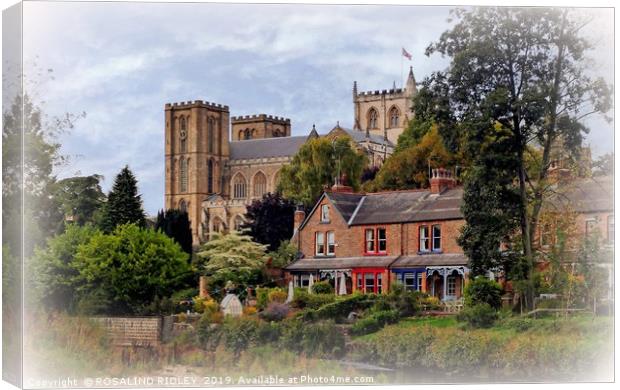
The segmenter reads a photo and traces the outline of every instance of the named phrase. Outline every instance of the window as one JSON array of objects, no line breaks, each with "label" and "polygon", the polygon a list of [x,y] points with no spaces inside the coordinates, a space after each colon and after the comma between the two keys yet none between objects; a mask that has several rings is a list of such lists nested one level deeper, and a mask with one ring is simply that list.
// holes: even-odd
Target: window
[{"label": "window", "polygon": [[242,134],[244,134],[243,139],[247,140],[251,139],[251,134],[249,129],[245,129],[244,133]]},{"label": "window", "polygon": [[594,232],[594,231],[596,228],[596,220],[594,219],[589,219],[591,220],[586,220],[585,225],[585,232],[586,238],[590,238]]},{"label": "window", "polygon": [[425,252],[430,250],[429,235],[429,230],[428,226],[420,226],[419,233],[419,249],[421,252]]},{"label": "window", "polygon": [[417,277],[416,291],[422,291],[422,285],[423,281],[422,274],[418,272]]},{"label": "window", "polygon": [[365,283],[365,287],[364,292],[371,293],[375,292],[375,287],[374,289],[375,283],[375,274],[373,273],[365,273],[364,276]]},{"label": "window", "polygon": [[393,128],[399,127],[399,111],[397,107],[393,107],[390,111],[390,127]]},{"label": "window", "polygon": [[447,277],[447,294],[448,296],[452,296],[456,295],[456,276],[452,275]]},{"label": "window", "polygon": [[368,127],[371,129],[375,129],[379,127],[377,125],[378,121],[378,115],[377,111],[373,108],[369,111],[368,118]]},{"label": "window", "polygon": [[378,252],[386,252],[387,250],[387,246],[386,229],[384,228],[378,228],[377,230],[378,244]]},{"label": "window", "polygon": [[378,273],[376,277],[377,277],[377,287],[376,292],[378,293],[382,293],[382,274],[380,273]]},{"label": "window", "polygon": [[433,250],[436,251],[440,251],[441,249],[441,226],[439,225],[434,225],[432,226],[433,240]]},{"label": "window", "polygon": [[209,193],[213,193],[213,160],[210,159],[207,164],[208,169],[207,170],[207,180],[208,178],[207,187],[208,185],[207,192]]},{"label": "window", "polygon": [[179,202],[179,210],[183,212],[186,212],[187,210],[187,205],[184,199]]},{"label": "window", "polygon": [[254,177],[254,197],[262,197],[267,191],[267,179],[265,175],[261,172],[258,172]]},{"label": "window", "polygon": [[303,287],[307,288],[309,284],[310,276],[309,274],[304,274],[300,275],[295,275],[295,282],[294,282],[296,287]]},{"label": "window", "polygon": [[614,215],[609,215],[607,218],[607,240],[609,244],[613,244],[614,242],[614,234],[615,230],[614,223]]},{"label": "window", "polygon": [[411,291],[413,291],[415,287],[415,274],[413,273],[404,273],[403,276],[403,284],[406,290]]},{"label": "window", "polygon": [[315,235],[316,249],[315,253],[317,254],[315,255],[325,255],[325,234],[322,232],[316,232]]},{"label": "window", "polygon": [[207,140],[208,138],[207,145],[208,151],[209,153],[213,153],[214,147],[213,149],[214,141],[214,137],[215,127],[214,129],[215,119],[213,118],[208,118],[207,127],[208,134],[207,135]]},{"label": "window", "polygon": [[329,231],[326,235],[327,235],[327,255],[334,255],[335,253],[335,234],[333,231]]},{"label": "window", "polygon": [[357,276],[357,290],[359,291],[363,291],[363,277],[361,273],[358,273]]},{"label": "window", "polygon": [[241,174],[237,174],[233,182],[233,194],[235,199],[239,199],[246,198],[246,182],[244,178]]},{"label": "window", "polygon": [[366,229],[365,232],[365,238],[366,246],[365,244],[366,253],[374,253],[375,251],[375,244],[374,229]]},{"label": "window", "polygon": [[188,160],[181,158],[179,164],[180,164],[179,189],[180,192],[187,192],[187,185],[188,181],[187,170]]},{"label": "window", "polygon": [[326,204],[325,204],[321,206],[321,222],[329,222],[329,206]]},{"label": "window", "polygon": [[186,140],[187,136],[186,119],[183,117],[181,117],[180,122],[180,135],[179,133],[180,141],[180,152],[182,153],[186,153],[187,151]]}]

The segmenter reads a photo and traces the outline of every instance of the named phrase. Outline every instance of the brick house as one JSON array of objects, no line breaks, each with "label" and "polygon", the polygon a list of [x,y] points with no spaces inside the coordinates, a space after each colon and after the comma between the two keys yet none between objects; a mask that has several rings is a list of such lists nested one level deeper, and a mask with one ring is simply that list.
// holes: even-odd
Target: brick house
[{"label": "brick house", "polygon": [[[370,193],[353,193],[350,187],[339,185],[324,193],[307,216],[300,210],[295,213],[295,231],[292,241],[298,245],[302,257],[285,268],[287,277],[298,287],[307,287],[311,277],[315,280],[328,280],[339,293],[344,276],[347,294],[356,291],[382,293],[388,291],[391,283],[398,281],[408,289],[426,292],[443,300],[452,300],[460,298],[469,273],[467,258],[456,241],[465,222],[460,209],[463,191],[448,171],[440,168],[433,170],[429,189]],[[613,243],[613,182],[608,179],[600,179],[595,186],[592,179],[580,179],[566,192],[562,198],[574,205],[585,231],[592,228],[594,221],[599,221],[597,226]]]}]

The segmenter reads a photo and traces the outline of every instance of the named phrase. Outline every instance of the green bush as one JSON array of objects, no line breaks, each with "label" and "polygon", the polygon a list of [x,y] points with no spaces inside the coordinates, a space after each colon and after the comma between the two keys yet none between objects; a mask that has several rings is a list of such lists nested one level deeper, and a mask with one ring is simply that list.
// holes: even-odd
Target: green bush
[{"label": "green bush", "polygon": [[312,292],[315,294],[334,294],[334,290],[330,283],[326,281],[320,281],[315,283],[314,283],[312,287]]},{"label": "green bush", "polygon": [[257,338],[259,322],[255,318],[243,317],[229,317],[224,321],[222,330],[224,334],[224,344],[227,350],[233,353],[235,359],[238,359],[242,351],[244,351],[254,344]]},{"label": "green bush", "polygon": [[269,288],[260,287],[256,289],[256,306],[258,310],[264,310],[268,304],[268,300]]},{"label": "green bush", "polygon": [[280,341],[280,348],[304,354],[309,357],[332,358],[338,358],[343,356],[345,352],[345,341],[343,333],[337,327],[333,321],[322,321],[314,323],[305,323],[297,319],[287,320],[280,323],[282,331]]},{"label": "green bush", "polygon": [[400,315],[397,310],[386,310],[384,311],[377,311],[366,317],[362,318],[355,322],[351,328],[351,335],[362,335],[376,332],[388,324],[392,324],[398,322]]},{"label": "green bush", "polygon": [[381,294],[376,296],[375,304],[373,305],[372,310],[373,311],[397,310],[402,317],[412,316],[419,312],[420,308],[420,302],[422,298],[422,293],[406,291],[401,284],[395,283],[389,294]]},{"label": "green bush", "polygon": [[309,309],[304,310],[301,314],[301,318],[307,321],[310,321],[322,319],[332,319],[339,321],[346,318],[353,311],[359,311],[367,309],[373,305],[376,302],[377,296],[373,294],[355,294],[337,299],[332,303],[326,304],[315,310]]},{"label": "green bush", "polygon": [[534,320],[530,318],[524,318],[518,317],[516,318],[510,318],[504,321],[505,326],[512,328],[520,332],[522,332],[526,331],[530,329],[534,326]]},{"label": "green bush", "polygon": [[275,288],[268,292],[268,303],[283,303],[286,301],[288,293],[279,288]]},{"label": "green bush", "polygon": [[291,306],[302,309],[307,308],[313,309],[317,309],[326,304],[334,302],[336,300],[336,296],[333,294],[309,294],[306,289],[296,289],[294,293],[294,297],[292,303],[291,301]]},{"label": "green bush", "polygon": [[474,280],[470,281],[465,288],[464,294],[465,300],[465,305],[472,307],[482,303],[486,303],[496,310],[498,310],[501,306],[501,300],[502,290],[500,285],[496,282],[488,279],[482,276],[478,276]]},{"label": "green bush", "polygon": [[498,312],[487,303],[480,303],[473,306],[465,307],[457,316],[457,320],[464,322],[475,328],[488,328],[492,326],[498,318]]},{"label": "green bush", "polygon": [[274,322],[263,322],[265,321],[259,323],[257,330],[257,344],[261,346],[270,343],[274,343],[278,341],[282,335],[282,327],[280,323]]}]

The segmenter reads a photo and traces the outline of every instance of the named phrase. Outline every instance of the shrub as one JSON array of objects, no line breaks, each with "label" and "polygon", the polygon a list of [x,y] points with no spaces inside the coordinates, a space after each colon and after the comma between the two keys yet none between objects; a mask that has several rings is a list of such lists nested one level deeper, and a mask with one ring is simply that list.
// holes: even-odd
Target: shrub
[{"label": "shrub", "polygon": [[406,291],[402,285],[398,283],[395,283],[389,294],[382,295],[378,295],[372,309],[374,311],[397,310],[402,317],[411,316],[415,314],[419,311],[420,303],[422,295],[420,292],[414,292]]},{"label": "shrub", "polygon": [[197,324],[196,328],[196,332],[199,343],[202,348],[208,351],[215,351],[220,343],[222,337],[222,333],[221,326],[217,324],[213,323],[207,318],[203,315]]},{"label": "shrub", "polygon": [[206,311],[214,312],[219,310],[219,305],[215,300],[211,299],[206,299],[196,296],[192,298],[193,304],[193,311],[197,313],[203,313]]},{"label": "shrub", "polygon": [[257,344],[262,345],[269,343],[274,343],[278,341],[282,335],[283,328],[280,323],[274,322],[260,322],[257,331]]},{"label": "shrub", "polygon": [[314,294],[334,294],[334,290],[332,286],[326,281],[321,281],[314,283],[311,289]]},{"label": "shrub", "polygon": [[248,316],[252,316],[256,315],[257,311],[256,307],[248,306],[244,306],[243,309],[243,315]]},{"label": "shrub", "polygon": [[306,308],[317,309],[326,304],[334,302],[336,300],[336,296],[332,293],[333,294],[309,294],[306,289],[301,289],[299,288],[294,290],[294,297],[291,303],[292,306],[301,309]]},{"label": "shrub", "polygon": [[386,310],[384,311],[378,311],[355,322],[351,329],[351,334],[356,335],[362,335],[376,332],[388,324],[397,323],[400,317],[398,310]]},{"label": "shrub", "polygon": [[437,310],[441,307],[439,298],[435,297],[424,294],[423,295],[420,299],[420,305],[424,306],[427,310]]},{"label": "shrub", "polygon": [[179,303],[181,301],[188,300],[188,301],[193,299],[197,294],[198,296],[198,289],[196,288],[187,288],[178,291],[172,294],[171,298],[175,303]]},{"label": "shrub", "polygon": [[259,322],[255,318],[241,317],[229,317],[223,322],[224,344],[227,350],[233,353],[235,360],[238,360],[241,352],[246,350],[256,341]]},{"label": "shrub", "polygon": [[340,320],[346,318],[350,312],[364,310],[370,307],[375,303],[377,296],[370,294],[355,294],[342,298],[337,298],[333,303],[326,304],[315,310],[307,309],[300,316],[305,320],[329,319]]},{"label": "shrub", "polygon": [[289,311],[289,306],[284,303],[275,302],[271,302],[267,307],[260,315],[264,320],[269,321],[280,321],[284,319],[288,315]]},{"label": "shrub", "polygon": [[266,307],[268,303],[268,299],[269,289],[267,288],[262,288],[260,287],[256,289],[256,302],[257,300],[256,306],[258,310],[264,310]]},{"label": "shrub", "polygon": [[474,306],[482,303],[486,303],[496,310],[501,307],[501,298],[502,290],[500,285],[496,282],[488,279],[482,276],[479,276],[466,285],[464,293],[466,306]]},{"label": "shrub", "polygon": [[512,318],[508,319],[505,321],[505,325],[510,328],[512,328],[520,332],[526,331],[530,329],[534,326],[534,321],[530,318],[523,318],[520,317],[516,318]]},{"label": "shrub", "polygon": [[212,300],[207,300],[205,301],[201,301],[202,309],[202,314],[201,319],[209,323],[221,323],[223,319],[223,313],[219,309],[219,305],[216,301]]},{"label": "shrub", "polygon": [[283,303],[286,301],[288,294],[284,291],[280,289],[274,289],[268,293],[268,303],[272,303],[275,302],[279,303]]},{"label": "shrub", "polygon": [[465,307],[457,316],[457,320],[465,322],[475,328],[487,328],[492,326],[498,318],[498,314],[496,310],[487,303],[480,303],[473,306]]}]

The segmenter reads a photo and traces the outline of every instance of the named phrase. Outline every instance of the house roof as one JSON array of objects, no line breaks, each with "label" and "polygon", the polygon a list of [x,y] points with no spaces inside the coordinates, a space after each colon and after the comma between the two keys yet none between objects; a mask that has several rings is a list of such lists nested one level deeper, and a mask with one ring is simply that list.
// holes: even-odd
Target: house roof
[{"label": "house roof", "polygon": [[390,268],[409,268],[417,266],[423,267],[436,266],[451,266],[468,265],[468,258],[463,254],[427,254],[423,255],[401,256],[391,264]]},{"label": "house roof", "polygon": [[335,269],[347,269],[361,267],[387,267],[398,258],[395,256],[363,256],[361,257],[335,258],[303,258],[292,263],[284,268],[288,271],[318,270]]},{"label": "house roof", "polygon": [[254,159],[273,157],[291,157],[296,154],[299,149],[307,140],[309,136],[291,136],[287,137],[280,137],[260,139],[233,141],[230,142],[230,160]]},{"label": "house roof", "polygon": [[324,193],[329,199],[334,206],[346,221],[349,221],[354,212],[363,196],[363,194],[349,193],[329,192]]},{"label": "house roof", "polygon": [[613,176],[602,176],[572,181],[562,185],[556,185],[552,187],[553,194],[545,206],[546,210],[560,210],[568,208],[574,211],[582,213],[588,213],[600,211],[608,211],[614,209],[613,197],[614,189]]}]

